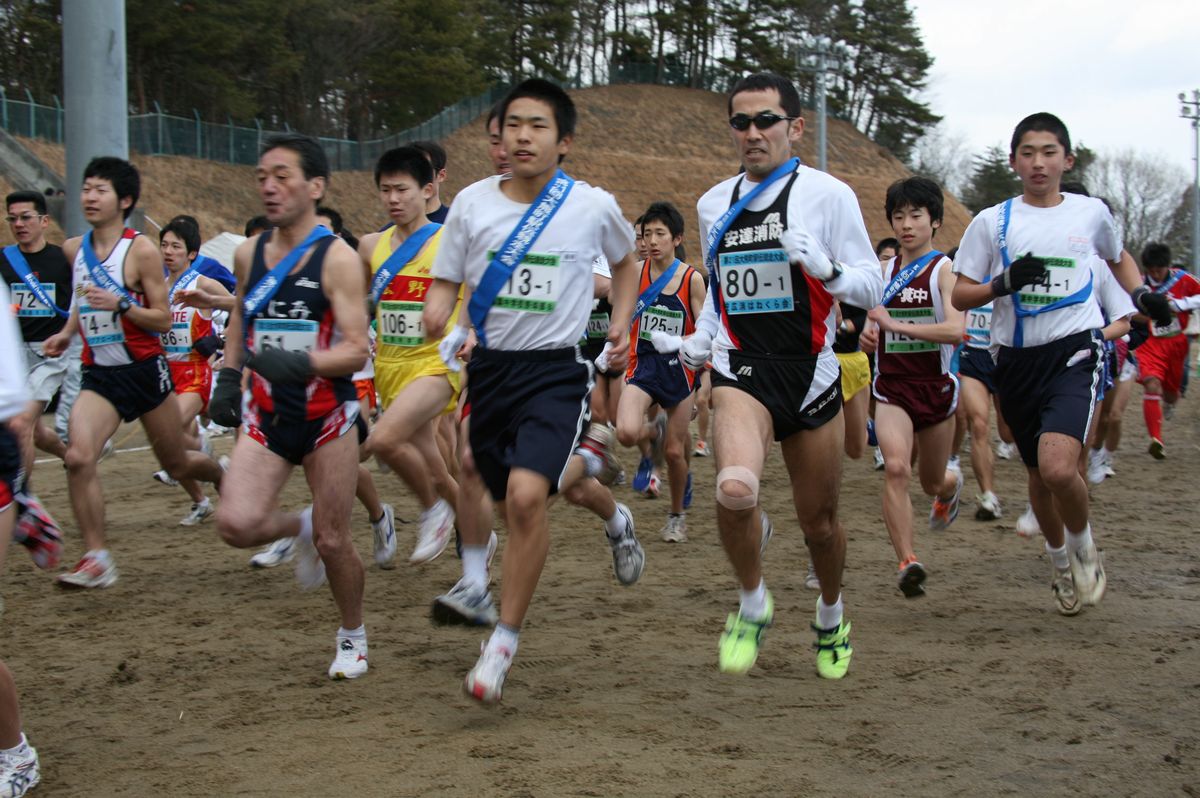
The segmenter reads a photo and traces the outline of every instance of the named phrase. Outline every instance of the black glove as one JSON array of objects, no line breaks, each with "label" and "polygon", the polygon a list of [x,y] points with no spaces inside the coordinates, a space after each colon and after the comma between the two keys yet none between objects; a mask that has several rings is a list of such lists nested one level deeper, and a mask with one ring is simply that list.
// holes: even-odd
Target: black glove
[{"label": "black glove", "polygon": [[209,335],[201,338],[193,343],[193,349],[205,358],[209,358],[218,351],[222,350],[224,346],[224,341],[219,335]]},{"label": "black glove", "polygon": [[1131,295],[1132,300],[1140,312],[1151,318],[1157,326],[1169,325],[1174,317],[1174,311],[1171,307],[1169,298],[1163,294],[1153,292],[1147,287],[1143,285],[1135,289]]},{"label": "black glove", "polygon": [[215,387],[209,402],[208,411],[209,418],[222,426],[230,428],[239,426],[241,422],[242,394],[241,386],[242,374],[240,370],[229,367],[219,369]]},{"label": "black glove", "polygon": [[1041,282],[1046,279],[1048,272],[1045,264],[1045,260],[1030,253],[1026,254],[1012,263],[1008,269],[992,279],[991,283],[993,295],[997,297],[1006,296],[1018,291],[1024,286]]},{"label": "black glove", "polygon": [[250,355],[245,365],[254,370],[262,377],[273,384],[289,385],[304,385],[314,373],[308,353],[272,348]]}]

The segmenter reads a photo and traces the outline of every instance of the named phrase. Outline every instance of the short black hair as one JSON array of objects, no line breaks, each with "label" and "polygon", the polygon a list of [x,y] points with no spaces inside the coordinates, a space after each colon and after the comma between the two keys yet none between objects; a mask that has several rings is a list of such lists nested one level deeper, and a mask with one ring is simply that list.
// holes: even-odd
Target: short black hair
[{"label": "short black hair", "polygon": [[1171,266],[1171,252],[1169,246],[1163,243],[1157,242],[1150,242],[1143,250],[1141,256],[1142,264],[1144,268],[1162,268]]},{"label": "short black hair", "polygon": [[271,134],[265,139],[259,157],[274,149],[279,148],[291,150],[298,155],[305,179],[324,178],[328,184],[330,177],[329,159],[317,139],[307,135],[293,132]]},{"label": "short black hair", "polygon": [[340,235],[344,227],[344,220],[340,213],[336,210],[328,206],[318,205],[315,212],[319,216],[324,216],[329,218],[332,226],[332,232],[336,235]]},{"label": "short black hair", "polygon": [[14,204],[23,203],[27,202],[33,204],[38,214],[43,215],[47,215],[47,207],[44,195],[35,191],[22,190],[12,192],[6,196],[6,208],[10,207]]},{"label": "short black hair", "polygon": [[887,219],[891,220],[893,213],[906,207],[914,209],[924,208],[929,213],[931,222],[942,223],[944,212],[944,196],[941,188],[934,180],[921,176],[913,176],[893,182],[888,188],[885,199],[885,211]]},{"label": "short black hair", "polygon": [[446,168],[447,162],[447,154],[444,148],[437,141],[425,140],[419,141],[411,142],[410,146],[424,153],[433,167],[435,173]]},{"label": "short black hair", "polygon": [[244,234],[247,239],[256,233],[271,229],[271,224],[265,216],[260,215],[253,217],[246,222],[244,229]]},{"label": "short black hair", "polygon": [[95,178],[109,180],[119,200],[128,197],[132,199],[130,206],[124,210],[124,219],[128,218],[135,208],[140,195],[140,174],[133,164],[123,159],[111,156],[99,156],[91,160],[84,169],[83,181]]},{"label": "short black hair", "polygon": [[544,102],[553,109],[557,132],[557,141],[561,141],[568,136],[574,134],[577,120],[577,111],[574,103],[566,91],[557,84],[541,78],[531,78],[523,81],[511,90],[501,103],[499,117],[503,128],[509,106],[517,99],[528,98]]},{"label": "short black hair", "polygon": [[666,226],[672,237],[682,236],[684,229],[684,220],[682,215],[672,203],[665,201],[652,202],[638,222],[638,229],[643,231],[645,226],[653,221],[659,221]]},{"label": "short black hair", "polygon": [[379,186],[383,176],[397,173],[410,175],[422,188],[434,181],[436,165],[432,163],[423,150],[414,145],[408,145],[395,148],[385,151],[378,160],[374,171],[375,185]]},{"label": "short black hair", "polygon": [[172,233],[183,242],[188,253],[198,253],[201,245],[201,238],[198,226],[190,216],[177,216],[160,230],[160,243],[167,233]]},{"label": "short black hair", "polygon": [[1040,112],[1029,115],[1020,121],[1014,130],[1010,144],[1010,157],[1015,157],[1017,150],[1024,135],[1032,131],[1047,132],[1052,133],[1058,140],[1066,155],[1072,154],[1070,138],[1066,125],[1056,116],[1047,112]]},{"label": "short black hair", "polygon": [[1084,183],[1077,181],[1063,181],[1060,186],[1060,192],[1081,195],[1087,197],[1092,197]]},{"label": "short black hair", "polygon": [[485,131],[490,132],[490,126],[492,121],[502,119],[502,115],[505,107],[505,99],[503,98],[493,104],[490,108],[487,116],[485,120]]},{"label": "short black hair", "polygon": [[879,256],[883,250],[889,248],[899,252],[900,246],[898,239],[891,237],[887,237],[878,241],[875,247],[875,252],[876,256]]},{"label": "short black hair", "polygon": [[731,116],[733,97],[740,93],[750,91],[764,91],[773,89],[778,92],[780,99],[780,104],[786,115],[794,117],[801,117],[802,105],[799,93],[792,81],[776,73],[770,72],[758,72],[743,77],[730,90],[727,101],[727,111]]}]

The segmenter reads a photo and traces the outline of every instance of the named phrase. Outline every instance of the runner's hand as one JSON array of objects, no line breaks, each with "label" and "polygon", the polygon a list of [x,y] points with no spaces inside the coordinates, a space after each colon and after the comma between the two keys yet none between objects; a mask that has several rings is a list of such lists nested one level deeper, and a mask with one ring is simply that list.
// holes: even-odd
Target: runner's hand
[{"label": "runner's hand", "polygon": [[438,345],[439,355],[444,363],[451,371],[456,372],[461,371],[461,363],[458,359],[458,354],[468,337],[468,328],[456,325],[443,338]]},{"label": "runner's hand", "polygon": [[612,348],[611,342],[606,341],[601,352],[594,361],[597,371],[601,373],[606,373],[609,369],[609,354]]},{"label": "runner's hand", "polygon": [[70,338],[61,334],[54,334],[43,341],[42,349],[45,356],[50,357],[57,357],[63,354],[69,346]]},{"label": "runner's hand", "polygon": [[680,336],[667,333],[661,330],[655,330],[651,332],[651,342],[657,352],[664,354],[670,354],[678,352],[682,345],[682,337]]},{"label": "runner's hand", "polygon": [[815,238],[806,231],[799,232],[793,229],[786,229],[780,240],[790,262],[801,266],[806,273],[815,279],[826,282],[834,278],[839,272],[836,266],[826,255]]},{"label": "runner's hand", "polygon": [[242,375],[239,370],[227,367],[219,370],[217,377],[216,384],[209,402],[208,414],[211,419],[221,426],[232,428],[239,426],[241,422],[242,391],[241,386]]},{"label": "runner's hand", "polygon": [[1130,295],[1137,309],[1152,319],[1157,326],[1169,325],[1174,320],[1170,300],[1163,294],[1155,293],[1145,286],[1140,286]]},{"label": "runner's hand", "polygon": [[273,384],[288,385],[304,385],[313,375],[311,360],[307,352],[295,352],[283,349],[269,348],[257,353],[250,354],[245,365],[255,371],[262,377]]},{"label": "runner's hand", "polygon": [[991,283],[993,296],[999,297],[1006,296],[1018,291],[1025,286],[1043,282],[1048,275],[1045,260],[1030,253],[1026,254],[1012,263],[1008,269],[992,279]]},{"label": "runner's hand", "polygon": [[224,342],[219,335],[209,335],[201,338],[193,343],[193,350],[200,354],[205,358],[209,358],[218,351],[223,350]]},{"label": "runner's hand", "polygon": [[608,351],[607,363],[610,370],[623,371],[627,365],[630,340],[628,333],[614,327],[610,327],[606,344]]},{"label": "runner's hand", "polygon": [[679,351],[680,358],[685,365],[694,371],[702,369],[711,357],[712,345],[712,336],[703,331],[698,331],[693,334],[682,339]]}]

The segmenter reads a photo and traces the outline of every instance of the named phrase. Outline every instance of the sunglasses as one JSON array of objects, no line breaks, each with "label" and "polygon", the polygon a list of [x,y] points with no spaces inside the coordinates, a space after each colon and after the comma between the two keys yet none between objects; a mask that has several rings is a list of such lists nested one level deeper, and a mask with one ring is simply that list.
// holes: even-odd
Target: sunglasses
[{"label": "sunglasses", "polygon": [[736,114],[730,117],[729,123],[732,128],[739,131],[747,131],[752,123],[761,132],[784,120],[792,121],[798,118],[793,116],[783,116],[770,112],[761,112],[752,117],[743,113]]},{"label": "sunglasses", "polygon": [[19,216],[12,215],[8,215],[4,218],[10,225],[18,221],[29,223],[43,217],[44,214],[26,213]]}]

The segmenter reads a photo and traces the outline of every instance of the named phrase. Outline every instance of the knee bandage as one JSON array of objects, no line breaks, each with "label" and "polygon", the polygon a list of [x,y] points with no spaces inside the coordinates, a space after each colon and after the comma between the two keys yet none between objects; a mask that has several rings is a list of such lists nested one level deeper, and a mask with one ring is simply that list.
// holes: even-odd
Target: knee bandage
[{"label": "knee bandage", "polygon": [[[735,511],[750,509],[758,504],[759,479],[750,469],[740,466],[729,466],[722,469],[717,475],[716,500],[722,506]],[[748,495],[743,496],[730,494],[724,488],[725,482],[735,482],[744,484],[749,491]]]}]

